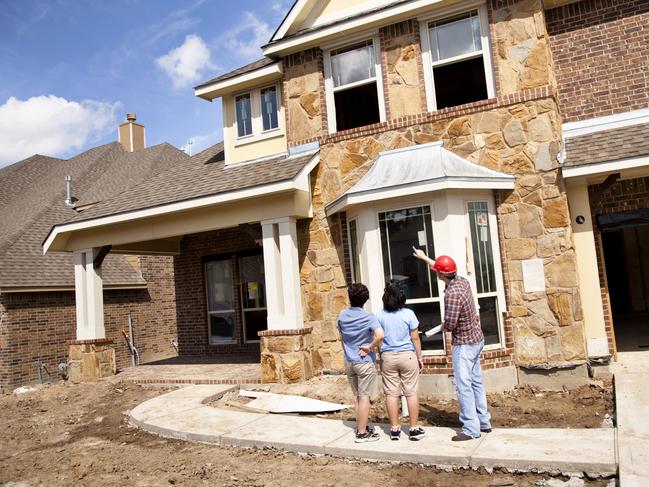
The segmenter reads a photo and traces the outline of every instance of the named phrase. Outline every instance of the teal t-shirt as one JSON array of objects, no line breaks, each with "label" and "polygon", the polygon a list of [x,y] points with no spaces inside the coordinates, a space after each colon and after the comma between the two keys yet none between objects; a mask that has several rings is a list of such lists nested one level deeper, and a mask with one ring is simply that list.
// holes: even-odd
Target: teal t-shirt
[{"label": "teal t-shirt", "polygon": [[418,319],[412,310],[408,308],[402,308],[398,310],[390,312],[383,309],[377,313],[377,317],[380,324],[384,331],[385,335],[381,348],[381,352],[390,352],[415,351],[410,334],[411,331],[417,329],[419,325]]}]

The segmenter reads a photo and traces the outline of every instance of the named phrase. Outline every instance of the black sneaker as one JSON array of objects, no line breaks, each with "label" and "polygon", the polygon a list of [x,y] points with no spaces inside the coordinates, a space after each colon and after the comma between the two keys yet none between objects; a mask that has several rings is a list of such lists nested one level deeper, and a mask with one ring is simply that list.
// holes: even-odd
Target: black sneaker
[{"label": "black sneaker", "polygon": [[[370,434],[374,434],[375,433],[375,429],[373,425],[369,424],[366,427],[366,431],[370,433]],[[358,432],[358,428],[356,428],[355,431],[356,435]]]},{"label": "black sneaker", "polygon": [[424,430],[421,426],[417,426],[419,427],[412,429],[412,427],[409,431],[409,439],[412,441],[417,441],[421,440],[426,437],[425,436],[425,432]]},{"label": "black sneaker", "polygon": [[355,435],[355,443],[359,443],[376,441],[379,440],[379,435],[376,431],[371,431],[371,433],[369,429],[362,433],[357,432]]},{"label": "black sneaker", "polygon": [[401,429],[400,428],[395,430],[394,431],[391,427],[390,432],[390,439],[393,441],[398,441],[401,433]]}]

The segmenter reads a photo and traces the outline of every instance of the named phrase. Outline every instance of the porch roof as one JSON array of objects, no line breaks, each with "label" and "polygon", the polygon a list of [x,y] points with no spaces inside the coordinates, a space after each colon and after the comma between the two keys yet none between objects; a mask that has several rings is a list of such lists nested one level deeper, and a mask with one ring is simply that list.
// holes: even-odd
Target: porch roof
[{"label": "porch roof", "polygon": [[649,167],[649,122],[637,124],[566,137],[565,146],[565,158],[561,168],[565,179],[584,179],[593,184],[610,173],[621,173],[626,177],[647,176]]},{"label": "porch roof", "polygon": [[447,189],[513,189],[515,178],[510,175],[498,172],[471,162],[442,147],[442,142],[435,142],[380,153],[379,157],[367,173],[351,188],[328,205],[326,209],[328,216],[353,205],[407,195]]},{"label": "porch roof", "polygon": [[[290,153],[284,153],[271,157],[243,163],[226,164],[224,160],[223,144],[219,143],[188,159],[179,159],[174,167],[112,198],[93,206],[63,223],[53,226],[43,244],[44,252],[51,250],[75,250],[66,245],[70,235],[75,232],[137,222],[149,221],[153,219],[198,209],[297,189],[305,191],[309,189],[300,176],[309,163],[316,164],[318,147],[297,147]],[[149,241],[169,239],[183,233],[166,232],[156,234],[145,240]],[[106,240],[102,245],[113,244]],[[259,214],[264,214],[261,208]]]}]

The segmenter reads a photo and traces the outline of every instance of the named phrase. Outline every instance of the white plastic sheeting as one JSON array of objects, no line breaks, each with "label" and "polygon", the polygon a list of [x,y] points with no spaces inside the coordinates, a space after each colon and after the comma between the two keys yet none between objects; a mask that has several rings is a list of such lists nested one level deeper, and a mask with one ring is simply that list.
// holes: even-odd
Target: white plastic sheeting
[{"label": "white plastic sheeting", "polygon": [[351,407],[348,405],[323,401],[301,396],[278,394],[268,392],[240,390],[239,395],[244,397],[255,398],[245,406],[259,410],[264,410],[273,413],[298,413],[302,412],[307,413],[330,412],[337,411]]}]

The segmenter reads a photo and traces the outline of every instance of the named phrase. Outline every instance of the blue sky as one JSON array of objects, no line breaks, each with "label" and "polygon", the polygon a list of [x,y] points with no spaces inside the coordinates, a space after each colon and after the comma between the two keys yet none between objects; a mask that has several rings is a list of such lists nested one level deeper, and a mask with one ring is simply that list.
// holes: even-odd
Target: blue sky
[{"label": "blue sky", "polygon": [[116,126],[123,121],[127,112],[136,112],[138,121],[145,125],[148,147],[166,141],[180,148],[193,139],[193,153],[222,139],[221,101],[211,103],[195,97],[192,90],[195,85],[261,57],[260,46],[267,42],[291,4],[292,0],[109,0],[0,0],[0,167],[37,153],[67,158],[93,146],[117,140]]}]

